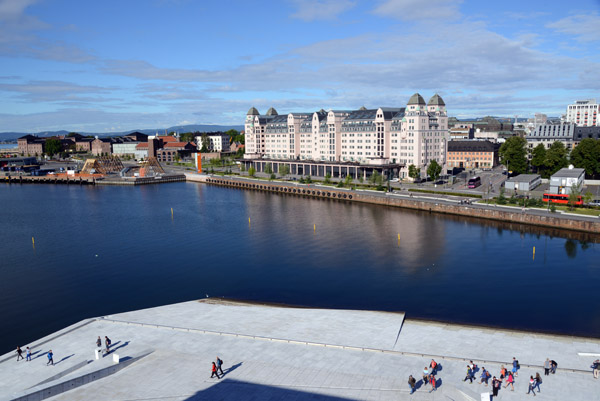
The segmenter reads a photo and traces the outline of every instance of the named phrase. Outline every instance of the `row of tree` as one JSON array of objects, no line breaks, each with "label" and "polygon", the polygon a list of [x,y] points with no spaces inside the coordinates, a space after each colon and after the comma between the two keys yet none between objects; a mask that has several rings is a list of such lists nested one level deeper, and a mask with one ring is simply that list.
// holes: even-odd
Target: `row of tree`
[{"label": "row of tree", "polygon": [[563,142],[557,141],[552,144],[547,150],[544,144],[539,144],[533,149],[532,154],[531,163],[528,163],[527,145],[527,141],[523,138],[515,136],[508,139],[501,146],[499,152],[501,163],[507,166],[508,170],[516,174],[521,174],[529,172],[535,172],[539,174],[544,178],[548,178],[561,169],[571,164],[575,167],[585,169],[586,178],[596,178],[600,177],[600,140],[589,138],[584,139],[569,153]]}]

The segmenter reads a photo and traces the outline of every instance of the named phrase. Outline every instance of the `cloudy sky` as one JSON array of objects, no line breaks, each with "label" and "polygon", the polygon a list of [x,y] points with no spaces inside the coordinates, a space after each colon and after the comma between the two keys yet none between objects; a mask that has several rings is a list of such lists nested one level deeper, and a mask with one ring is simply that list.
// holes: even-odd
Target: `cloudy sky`
[{"label": "cloudy sky", "polygon": [[564,112],[567,104],[577,99],[600,98],[600,0],[559,1],[349,0],[222,0],[218,1],[170,0],[84,1],[62,0],[0,0],[0,131],[32,132],[61,129],[90,132],[107,132],[190,124],[242,124],[245,113],[253,105],[263,113],[272,105],[280,112],[405,105],[412,92],[420,92],[426,99],[437,92],[445,99],[450,114],[458,117],[491,115],[530,116],[537,111],[557,116]]}]

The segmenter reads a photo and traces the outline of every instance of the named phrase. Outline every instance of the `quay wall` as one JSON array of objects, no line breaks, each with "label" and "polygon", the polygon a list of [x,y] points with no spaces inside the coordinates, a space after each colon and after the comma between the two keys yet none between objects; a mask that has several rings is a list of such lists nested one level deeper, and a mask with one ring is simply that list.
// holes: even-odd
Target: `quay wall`
[{"label": "quay wall", "polygon": [[314,198],[332,199],[349,202],[357,202],[381,205],[474,218],[492,220],[505,223],[521,224],[555,229],[576,231],[594,234],[600,234],[600,222],[589,220],[579,220],[549,215],[542,215],[523,213],[517,208],[507,210],[501,207],[473,207],[469,205],[451,204],[437,202],[433,199],[424,200],[417,198],[411,198],[370,194],[369,191],[354,190],[339,188],[326,188],[309,184],[303,184],[259,181],[222,177],[215,177],[192,174],[186,174],[186,179],[190,181],[237,188],[303,196]]}]

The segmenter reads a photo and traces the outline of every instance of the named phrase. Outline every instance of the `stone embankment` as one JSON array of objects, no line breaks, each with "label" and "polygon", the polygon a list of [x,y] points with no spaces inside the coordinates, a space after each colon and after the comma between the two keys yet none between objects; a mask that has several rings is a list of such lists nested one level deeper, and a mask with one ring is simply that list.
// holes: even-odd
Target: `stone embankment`
[{"label": "stone embankment", "polygon": [[595,218],[571,218],[561,215],[525,213],[520,208],[510,208],[482,205],[465,205],[444,198],[424,197],[391,196],[373,191],[367,191],[328,187],[310,184],[304,184],[277,182],[269,182],[238,178],[218,177],[186,173],[186,180],[191,181],[243,189],[255,190],[325,199],[333,199],[341,201],[375,204],[473,218],[484,219],[507,223],[522,224],[562,230],[569,230],[593,234],[600,234],[600,222]]}]

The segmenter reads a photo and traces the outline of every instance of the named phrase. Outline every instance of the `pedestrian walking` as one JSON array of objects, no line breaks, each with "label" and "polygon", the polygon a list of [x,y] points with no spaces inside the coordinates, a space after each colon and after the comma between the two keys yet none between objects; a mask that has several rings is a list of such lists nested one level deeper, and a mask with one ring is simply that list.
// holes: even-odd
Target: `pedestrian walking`
[{"label": "pedestrian walking", "polygon": [[216,359],[216,364],[217,370],[221,372],[221,376],[222,375],[224,374],[222,368],[223,361],[217,356]]},{"label": "pedestrian walking", "polygon": [[431,385],[431,388],[430,393],[437,390],[436,385],[436,379],[434,375],[432,374],[430,374],[429,377],[429,381]]},{"label": "pedestrian walking", "polygon": [[467,365],[467,371],[466,376],[463,381],[464,383],[466,380],[470,380],[471,385],[473,381],[473,371],[471,367],[471,365]]},{"label": "pedestrian walking", "polygon": [[594,362],[591,366],[591,367],[593,370],[593,377],[596,379],[598,379],[600,372],[600,360],[598,359],[594,361]]},{"label": "pedestrian walking", "polygon": [[413,394],[416,390],[416,381],[415,379],[411,374],[408,379],[408,383],[411,389],[410,395],[411,394]]},{"label": "pedestrian walking", "polygon": [[26,350],[26,361],[31,361],[31,351],[29,347],[27,347]]},{"label": "pedestrian walking", "polygon": [[535,386],[535,378],[534,380],[533,376],[530,376],[529,388],[527,394],[530,394],[528,393],[533,392],[533,395],[536,396],[534,388]]},{"label": "pedestrian walking", "polygon": [[503,366],[505,365],[501,365],[500,376],[500,380],[504,379],[506,375],[507,371],[505,367]]},{"label": "pedestrian walking", "polygon": [[111,341],[107,336],[105,336],[105,340],[106,354],[110,353],[110,349]]},{"label": "pedestrian walking", "polygon": [[216,375],[217,378],[220,379],[220,377],[217,371],[217,368],[215,362],[212,362],[212,371],[211,378],[212,378]]},{"label": "pedestrian walking", "polygon": [[548,357],[544,363],[545,375],[548,376],[550,371],[550,361]]},{"label": "pedestrian walking", "polygon": [[429,376],[429,372],[427,367],[425,367],[423,371],[422,378],[424,385],[427,385]]},{"label": "pedestrian walking", "polygon": [[515,357],[513,357],[512,366],[513,364],[512,370],[513,376],[516,377],[518,376],[518,370],[520,367],[518,360],[517,361]]},{"label": "pedestrian walking", "polygon": [[498,396],[498,391],[501,385],[501,381],[499,380],[494,376],[492,380],[492,384],[493,394],[494,397]]},{"label": "pedestrian walking", "polygon": [[488,381],[491,375],[485,368],[486,367],[482,367],[482,371],[481,376],[480,375],[481,381],[478,383],[481,384],[485,383],[485,386],[488,386]]},{"label": "pedestrian walking", "polygon": [[96,342],[97,348],[101,348],[102,344],[101,338],[99,335]]},{"label": "pedestrian walking", "polygon": [[53,354],[52,350],[49,350],[47,354],[47,356],[48,360],[47,365],[49,364],[54,365],[53,360]]},{"label": "pedestrian walking", "polygon": [[21,346],[17,346],[17,351],[16,349],[17,357],[17,361],[19,361],[19,357],[21,359],[24,359],[22,355],[22,351],[20,347]]},{"label": "pedestrian walking", "polygon": [[550,362],[550,370],[552,374],[554,374],[556,373],[557,365],[558,365],[556,361],[552,360]]},{"label": "pedestrian walking", "polygon": [[511,387],[511,391],[514,391],[514,384],[513,386],[514,380],[514,375],[511,373],[513,372],[509,372],[507,379],[507,384],[503,387],[506,388],[510,385]]},{"label": "pedestrian walking", "polygon": [[537,372],[536,371],[535,383],[534,390],[537,386],[538,392],[538,393],[541,392],[540,385],[542,382],[542,380],[541,375]]},{"label": "pedestrian walking", "polygon": [[432,359],[430,365],[431,373],[435,375],[437,372],[437,364],[434,359]]}]

